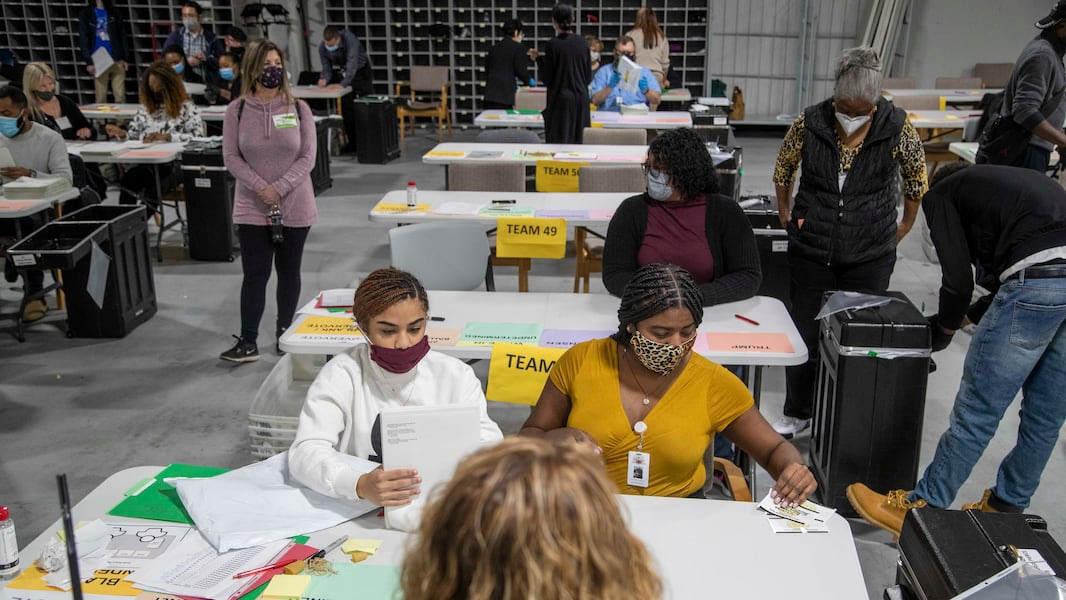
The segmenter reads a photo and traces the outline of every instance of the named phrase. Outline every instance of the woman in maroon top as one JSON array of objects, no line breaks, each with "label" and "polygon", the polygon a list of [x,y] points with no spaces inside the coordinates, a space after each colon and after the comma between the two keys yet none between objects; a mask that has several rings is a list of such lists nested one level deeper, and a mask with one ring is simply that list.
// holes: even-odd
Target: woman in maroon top
[{"label": "woman in maroon top", "polygon": [[619,297],[638,268],[651,263],[675,264],[688,270],[700,288],[704,307],[753,297],[761,284],[760,263],[752,229],[742,210],[733,199],[718,194],[719,183],[710,155],[703,143],[691,129],[675,129],[662,134],[650,144],[645,169],[647,192],[624,200],[610,221],[603,256],[603,282],[610,293]]}]

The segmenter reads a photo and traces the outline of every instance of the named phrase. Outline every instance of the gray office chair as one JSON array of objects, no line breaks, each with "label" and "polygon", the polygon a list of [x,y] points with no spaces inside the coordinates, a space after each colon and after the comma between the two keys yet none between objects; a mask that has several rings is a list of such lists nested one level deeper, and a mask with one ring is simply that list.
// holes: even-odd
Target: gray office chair
[{"label": "gray office chair", "polygon": [[449,290],[466,291],[476,289],[484,282],[488,291],[494,291],[488,243],[483,225],[475,223],[451,222],[434,222],[397,227],[389,230],[392,266],[413,273],[427,290]]},{"label": "gray office chair", "polygon": [[882,84],[882,89],[912,89],[916,88],[916,82],[914,78],[902,77],[897,77],[895,78],[884,78]]},{"label": "gray office chair", "polygon": [[647,145],[647,131],[643,129],[615,129],[586,127],[583,130],[582,144],[607,145]]}]

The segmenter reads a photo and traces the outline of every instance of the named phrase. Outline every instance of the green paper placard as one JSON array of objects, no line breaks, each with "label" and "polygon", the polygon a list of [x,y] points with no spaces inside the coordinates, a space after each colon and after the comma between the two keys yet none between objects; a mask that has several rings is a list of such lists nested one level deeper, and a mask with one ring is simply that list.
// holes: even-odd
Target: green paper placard
[{"label": "green paper placard", "polygon": [[130,493],[135,492],[141,487],[140,492],[135,495],[129,495],[107,513],[112,516],[140,518],[188,524],[194,523],[185,509],[174,487],[163,482],[166,477],[211,477],[228,471],[230,469],[214,467],[180,464],[174,463],[163,469],[155,477],[153,482],[147,486],[135,486]]}]

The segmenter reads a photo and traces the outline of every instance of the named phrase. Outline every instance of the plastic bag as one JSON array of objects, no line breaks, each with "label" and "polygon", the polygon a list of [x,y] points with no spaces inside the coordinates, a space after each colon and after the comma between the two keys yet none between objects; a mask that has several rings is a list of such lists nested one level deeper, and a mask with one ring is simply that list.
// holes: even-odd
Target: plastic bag
[{"label": "plastic bag", "polygon": [[618,88],[624,90],[634,93],[638,91],[642,72],[642,67],[627,57],[621,55],[614,65],[621,78]]},{"label": "plastic bag", "polygon": [[856,310],[875,307],[887,304],[893,301],[901,301],[896,298],[849,291],[837,291],[832,294],[814,319],[819,320],[845,310]]},{"label": "plastic bag", "polygon": [[955,600],[1066,600],[1066,581],[1063,580],[1030,562],[1020,561],[955,597]]}]

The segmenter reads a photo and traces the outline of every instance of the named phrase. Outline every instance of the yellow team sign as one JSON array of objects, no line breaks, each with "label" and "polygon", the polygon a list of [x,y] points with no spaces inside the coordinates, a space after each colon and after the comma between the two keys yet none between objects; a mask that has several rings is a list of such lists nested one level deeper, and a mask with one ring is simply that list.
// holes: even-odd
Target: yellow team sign
[{"label": "yellow team sign", "polygon": [[340,335],[361,336],[362,334],[357,327],[352,317],[339,317],[315,315],[307,317],[296,329],[294,333],[301,334],[323,334]]},{"label": "yellow team sign", "polygon": [[508,343],[496,343],[493,347],[490,364],[486,398],[490,400],[530,405],[535,405],[547,380],[548,373],[557,360],[566,350],[562,348],[550,348]]},{"label": "yellow team sign", "polygon": [[561,218],[502,217],[497,220],[497,239],[496,256],[504,258],[547,258],[556,259],[565,257],[566,247],[566,220]]},{"label": "yellow team sign", "polygon": [[582,162],[547,160],[540,160],[536,162],[535,186],[538,192],[580,192],[578,174],[580,167],[587,166],[588,162]]}]

